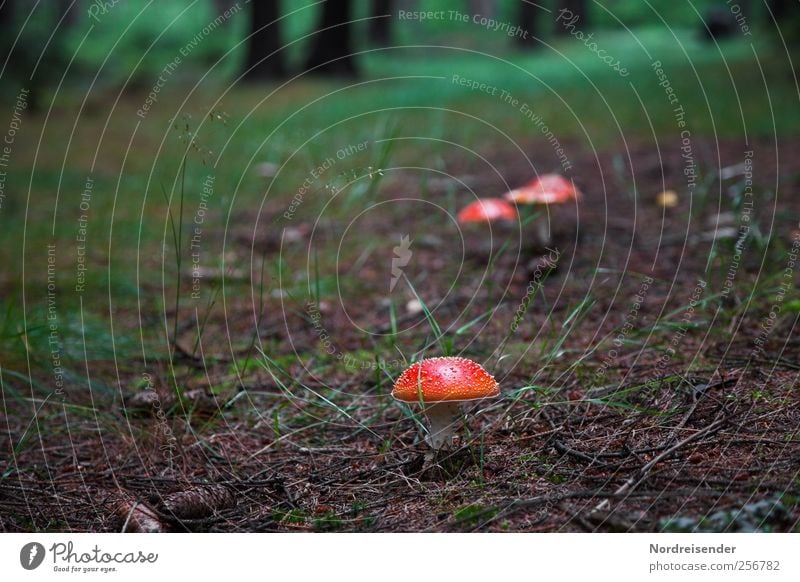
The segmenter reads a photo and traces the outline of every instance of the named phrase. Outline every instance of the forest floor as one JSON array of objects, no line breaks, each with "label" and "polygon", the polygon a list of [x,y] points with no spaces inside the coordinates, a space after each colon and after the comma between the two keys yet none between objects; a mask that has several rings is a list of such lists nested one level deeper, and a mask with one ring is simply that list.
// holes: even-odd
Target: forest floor
[{"label": "forest floor", "polygon": [[[204,241],[225,241],[225,251],[251,269],[230,269],[208,304],[191,301],[193,272],[184,265],[182,309],[118,305],[113,309],[115,333],[136,336],[144,330],[179,330],[159,356],[134,352],[118,359],[89,357],[68,372],[63,391],[54,391],[48,375],[12,361],[2,369],[4,424],[0,438],[0,530],[115,531],[126,529],[185,531],[797,531],[800,527],[800,413],[797,273],[799,160],[777,157],[774,142],[697,141],[694,151],[719,151],[718,172],[703,172],[691,197],[679,147],[665,153],[644,142],[572,159],[584,197],[579,205],[551,212],[553,239],[548,249],[535,248],[530,223],[492,230],[490,247],[487,227],[458,229],[447,209],[470,201],[472,191],[502,193],[496,178],[474,172],[466,161],[448,160],[448,175],[428,183],[425,193],[407,187],[410,169],[388,171],[360,211],[284,219],[291,193],[273,204],[236,211],[229,228],[208,226]],[[476,359],[500,381],[502,397],[467,407],[456,448],[425,468],[420,411],[391,399],[392,382],[412,359],[450,353]],[[394,249],[407,234],[412,253],[395,288],[389,292]],[[512,186],[530,178],[530,167],[508,166],[502,151],[490,160]],[[678,206],[663,209],[654,199],[667,186],[678,191]],[[547,144],[526,144],[530,158],[553,156]],[[140,293],[174,297],[176,285],[140,289]],[[156,253],[142,259],[143,268],[162,269]],[[629,156],[630,175],[619,174],[619,155]],[[797,140],[782,140],[780,152],[797,151]],[[206,270],[201,278],[205,289],[219,275]],[[758,168],[758,184],[749,185],[751,167]]]}]

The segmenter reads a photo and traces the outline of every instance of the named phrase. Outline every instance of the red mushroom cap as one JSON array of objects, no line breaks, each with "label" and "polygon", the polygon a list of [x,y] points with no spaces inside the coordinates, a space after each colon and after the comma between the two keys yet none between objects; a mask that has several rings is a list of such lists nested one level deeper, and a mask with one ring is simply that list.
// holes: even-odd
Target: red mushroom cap
[{"label": "red mushroom cap", "polygon": [[547,174],[538,177],[521,187],[510,191],[503,196],[507,199],[518,204],[558,204],[581,199],[582,194],[571,181],[558,174]]},{"label": "red mushroom cap", "polygon": [[497,396],[499,392],[499,386],[493,376],[488,373],[477,363],[469,359],[458,357],[435,357],[422,360],[414,364],[403,372],[396,382],[392,394],[395,399],[407,402],[435,402],[475,400]]},{"label": "red mushroom cap", "polygon": [[512,221],[517,220],[518,214],[516,209],[508,202],[500,198],[486,198],[476,200],[465,207],[458,213],[457,218],[460,223],[477,222],[490,222],[498,220],[507,220]]}]

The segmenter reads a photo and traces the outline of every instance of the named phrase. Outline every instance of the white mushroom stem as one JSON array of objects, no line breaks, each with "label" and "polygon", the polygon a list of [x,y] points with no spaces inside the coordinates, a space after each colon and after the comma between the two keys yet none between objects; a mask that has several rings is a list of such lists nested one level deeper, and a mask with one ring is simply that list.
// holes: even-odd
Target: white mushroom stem
[{"label": "white mushroom stem", "polygon": [[436,451],[450,446],[460,414],[460,407],[458,402],[442,402],[426,406],[425,411],[429,421],[429,432],[426,440],[432,449]]},{"label": "white mushroom stem", "polygon": [[535,220],[536,226],[536,232],[538,240],[537,242],[542,246],[547,246],[550,242],[550,235],[549,220],[547,220],[547,216],[540,216]]}]

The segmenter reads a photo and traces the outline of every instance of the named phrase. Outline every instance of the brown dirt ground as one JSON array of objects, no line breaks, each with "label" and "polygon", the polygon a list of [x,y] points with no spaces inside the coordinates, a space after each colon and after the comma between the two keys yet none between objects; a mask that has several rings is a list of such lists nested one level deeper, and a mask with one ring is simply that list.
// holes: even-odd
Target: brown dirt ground
[{"label": "brown dirt ground", "polygon": [[[657,318],[678,308],[680,319],[700,277],[718,291],[730,260],[730,242],[708,240],[726,188],[712,181],[707,205],[699,210],[681,189],[683,166],[679,151],[659,154],[652,146],[637,143],[631,150],[633,172],[617,176],[614,150],[576,160],[576,180],[586,194],[578,212],[562,209],[556,217],[559,267],[545,282],[546,304],[537,298],[507,345],[508,359],[489,358],[507,332],[537,261],[525,229],[487,274],[480,229],[465,230],[464,261],[447,243],[459,233],[436,226],[438,217],[422,205],[414,205],[401,217],[418,243],[407,273],[440,322],[464,324],[493,307],[492,315],[454,340],[458,352],[485,363],[502,383],[503,399],[469,407],[457,450],[440,456],[438,467],[424,469],[417,428],[389,398],[390,381],[373,370],[338,365],[323,353],[316,330],[298,312],[304,307],[277,293],[267,293],[259,334],[265,351],[287,368],[286,389],[262,368],[250,366],[238,380],[230,364],[250,346],[255,306],[247,284],[213,312],[203,337],[202,359],[181,354],[173,368],[185,394],[177,402],[167,380],[170,366],[149,362],[164,419],[155,416],[153,402],[137,403],[131,393],[144,368],[142,362],[89,362],[92,374],[112,388],[106,391],[69,387],[66,406],[30,425],[28,445],[15,450],[9,437],[25,434],[32,413],[9,401],[0,443],[0,530],[117,531],[122,528],[211,531],[661,531],[667,518],[684,517],[683,528],[797,530],[800,517],[800,449],[796,313],[780,316],[761,350],[753,351],[774,292],[748,305],[746,292],[778,259],[755,247],[744,254],[736,276],[736,287],[715,317],[718,300],[696,309],[688,331],[660,327],[645,344],[624,344],[612,358],[613,343],[645,275],[655,279],[641,305],[631,338],[643,343]],[[336,273],[356,273],[339,302],[335,298],[320,305],[321,320],[338,350],[393,358],[385,339],[359,330],[387,330],[387,260],[403,227],[376,213],[364,217],[336,266]],[[798,225],[798,160],[780,159],[782,196],[760,198],[754,214],[785,247]],[[247,239],[256,215],[244,212],[240,238],[229,241],[231,253],[276,256],[275,239]],[[422,315],[401,313],[400,343],[406,355],[425,345],[429,330]],[[776,147],[767,141],[753,145],[760,190],[775,188]],[[544,358],[573,308],[588,295],[596,302],[548,364]],[[718,152],[722,166],[742,163],[742,144],[697,142],[697,151]],[[337,244],[346,222],[327,218],[313,234],[319,245]],[[651,201],[664,184],[679,191],[680,206],[665,211]],[[498,153],[495,161],[510,184],[527,178],[527,168],[507,165]],[[190,353],[196,322],[187,308],[180,344]],[[402,194],[402,178],[394,175],[380,192],[383,201]],[[382,252],[360,259],[369,237],[391,241]],[[116,325],[137,330],[134,309],[118,312]],[[475,178],[480,191],[503,191],[497,180]],[[713,245],[720,253],[712,272],[704,273]],[[308,248],[287,248],[293,260],[303,261]],[[277,204],[258,220],[267,222],[282,212]],[[455,160],[449,169],[458,176],[471,174]],[[315,393],[334,401],[347,415],[325,405]],[[635,178],[639,200],[628,195],[631,173]],[[779,152],[797,151],[798,142],[785,142]],[[177,491],[194,502],[174,505]],[[81,413],[74,405],[100,410],[99,415]],[[677,351],[664,357],[673,338]],[[159,326],[158,314],[144,322]],[[144,516],[135,502],[151,508]]]}]

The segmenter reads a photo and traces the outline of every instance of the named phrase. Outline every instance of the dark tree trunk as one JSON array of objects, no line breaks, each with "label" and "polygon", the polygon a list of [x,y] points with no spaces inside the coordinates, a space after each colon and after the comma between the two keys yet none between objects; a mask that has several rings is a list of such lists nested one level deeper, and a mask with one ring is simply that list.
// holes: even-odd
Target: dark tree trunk
[{"label": "dark tree trunk", "polygon": [[279,13],[279,3],[274,0],[253,0],[251,4],[251,24],[244,75],[246,80],[253,81],[281,78],[286,76],[286,71],[283,60],[282,45],[280,36]]},{"label": "dark tree trunk", "polygon": [[12,25],[13,16],[14,12],[14,2],[11,0],[7,0],[2,4],[2,8],[0,8],[0,31],[5,32],[9,30]]},{"label": "dark tree trunk", "polygon": [[373,0],[371,19],[369,22],[369,36],[371,44],[379,46],[386,46],[390,44],[391,36],[391,24],[393,17],[392,11],[393,9],[393,0]]},{"label": "dark tree trunk", "polygon": [[333,76],[355,76],[357,71],[352,53],[352,23],[351,25],[352,0],[328,0],[324,5],[321,23],[314,36],[313,45],[310,56],[306,64],[306,70],[314,69],[312,73]]},{"label": "dark tree trunk", "polygon": [[741,8],[742,14],[745,18],[751,18],[753,13],[752,6],[752,0],[740,0],[739,4]]},{"label": "dark tree trunk", "polygon": [[776,21],[780,22],[786,16],[789,11],[789,5],[791,0],[770,0],[769,7]]},{"label": "dark tree trunk", "polygon": [[[7,57],[11,46],[11,43],[9,39],[13,39],[11,29],[13,25],[14,5],[11,0],[6,0],[0,9],[0,71],[6,64]],[[8,76],[8,71],[6,71],[2,82],[7,82]]]},{"label": "dark tree trunk", "polygon": [[518,46],[531,49],[538,47],[538,42],[531,38],[537,34],[537,26],[540,14],[537,6],[526,1],[522,0],[519,10],[518,17],[518,25],[529,34],[516,37],[516,42]]},{"label": "dark tree trunk", "polygon": [[469,7],[472,14],[484,16],[488,18],[494,17],[496,8],[494,0],[469,0]]},{"label": "dark tree trunk", "polygon": [[587,0],[561,0],[559,9],[556,13],[556,19],[560,18],[555,25],[555,33],[558,35],[569,35],[570,29],[564,26],[564,23],[577,16],[578,18],[574,23],[576,29],[586,30],[589,24],[588,19],[588,4]]},{"label": "dark tree trunk", "polygon": [[62,25],[68,30],[78,24],[79,20],[80,10],[82,4],[81,0],[76,0],[73,4],[73,0],[60,0],[59,13],[59,18],[64,16]]},{"label": "dark tree trunk", "polygon": [[[769,8],[783,38],[783,42],[794,47],[800,44],[800,3],[796,0],[770,0],[769,4]],[[771,21],[768,26],[772,27]]]}]

